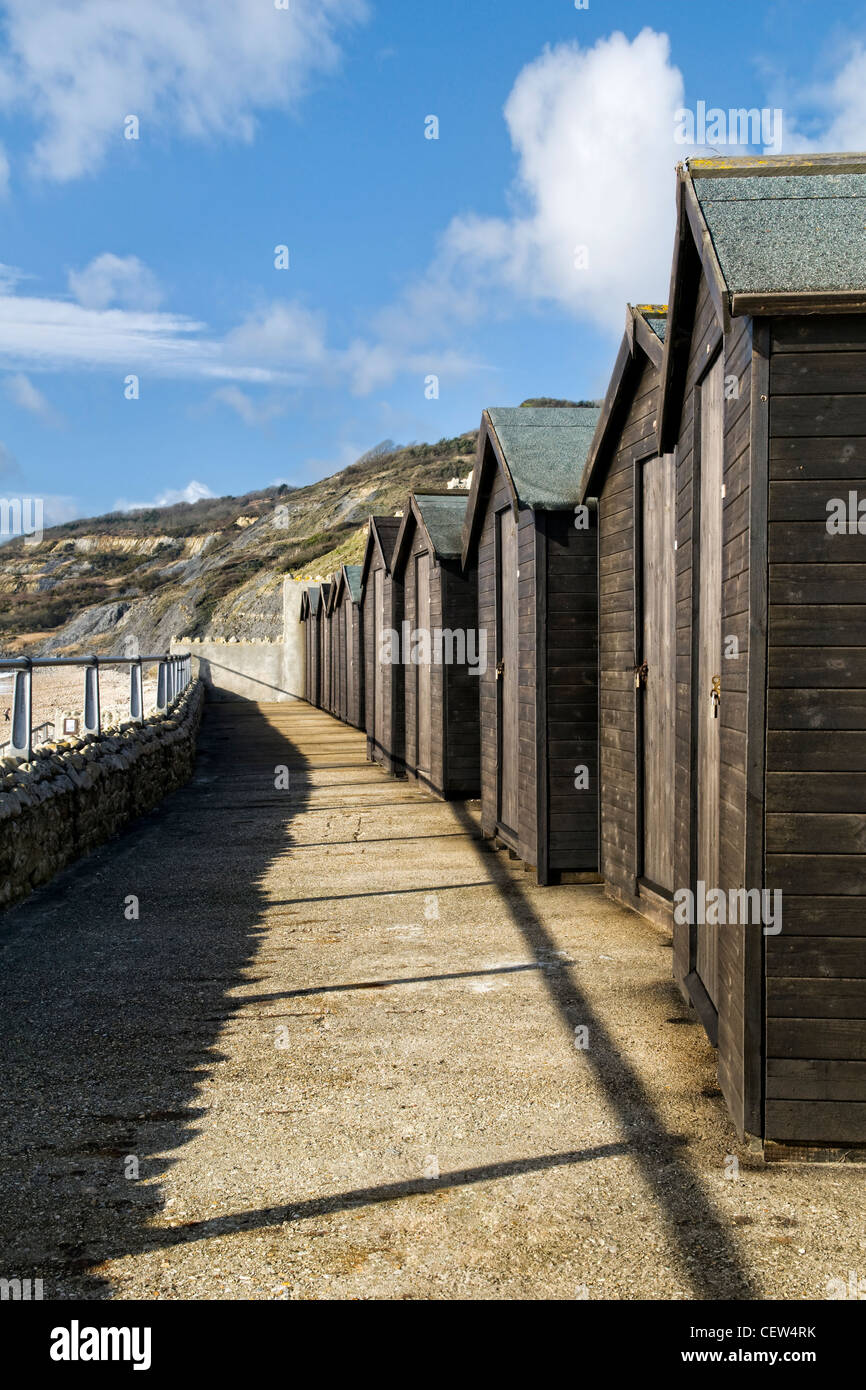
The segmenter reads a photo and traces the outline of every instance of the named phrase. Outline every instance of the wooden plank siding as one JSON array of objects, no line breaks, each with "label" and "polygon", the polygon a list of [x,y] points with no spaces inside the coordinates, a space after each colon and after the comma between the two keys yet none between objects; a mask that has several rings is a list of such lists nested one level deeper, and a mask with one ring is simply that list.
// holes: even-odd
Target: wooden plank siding
[{"label": "wooden plank siding", "polygon": [[670,922],[670,911],[639,895],[640,848],[637,842],[639,819],[636,750],[637,706],[634,672],[639,644],[636,621],[635,461],[655,453],[659,384],[657,368],[646,360],[635,381],[633,396],[614,447],[598,496],[599,680],[600,871],[612,895],[665,924]]},{"label": "wooden plank siding", "polygon": [[[383,603],[382,614],[383,627],[399,632],[403,614],[402,588],[393,581],[374,546],[367,573],[362,596],[362,617],[365,695],[364,710],[368,758],[379,763],[389,772],[399,775],[403,767],[403,688],[400,668],[390,663],[380,664],[376,642],[375,597],[377,583],[381,585]],[[382,694],[382,710],[377,712],[377,692]]]},{"label": "wooden plank siding", "polygon": [[[517,826],[507,827],[501,823],[499,802],[500,716],[495,664],[502,659],[497,586],[497,514],[513,504],[503,472],[492,468],[490,489],[479,502],[481,517],[473,558],[477,566],[478,626],[487,636],[487,670],[480,679],[480,779],[483,834],[502,838],[546,882],[568,872],[598,872],[597,751],[597,527],[582,532],[574,526],[574,512],[538,512],[521,505],[517,518],[517,640],[518,684],[517,727]],[[591,781],[586,791],[575,788],[575,772],[582,765],[588,766]]]},{"label": "wooden plank siding", "polygon": [[769,438],[769,557],[766,862],[768,887],[783,891],[783,930],[766,939],[766,1137],[771,1140],[832,1145],[866,1142],[866,606],[866,535],[827,533],[827,502],[853,492],[866,499],[866,319],[828,316],[776,320],[771,324]]},{"label": "wooden plank siding", "polygon": [[[405,663],[401,670],[404,710],[404,767],[407,775],[442,797],[477,797],[480,781],[479,676],[469,674],[466,664],[432,662],[429,671],[430,698],[429,721],[430,768],[425,769],[419,752],[422,742],[418,719],[418,688],[424,673],[417,664]],[[414,524],[410,539],[394,569],[394,576],[403,591],[403,615],[411,633],[420,626],[419,617],[428,618],[431,636],[436,631],[477,630],[477,588],[474,569],[463,575],[460,564],[435,556],[423,527]],[[416,592],[417,576],[426,568],[417,561],[426,556],[427,598]]]},{"label": "wooden plank siding", "polygon": [[[763,759],[763,724],[753,748],[746,737],[750,692],[750,636],[757,597],[751,585],[752,539],[750,524],[758,493],[752,494],[753,440],[752,379],[754,351],[751,319],[735,319],[723,338],[706,279],[702,273],[696,301],[677,448],[677,673],[675,782],[674,887],[694,888],[697,875],[697,833],[695,766],[697,743],[696,709],[704,717],[710,692],[697,678],[694,644],[697,618],[697,568],[700,564],[697,505],[701,478],[699,395],[702,381],[720,351],[724,360],[721,650],[718,655],[722,694],[719,712],[718,882],[707,887],[730,889],[762,886],[762,857],[748,854],[754,819],[746,818],[750,754]],[[762,1062],[759,1032],[761,926],[730,923],[719,930],[715,981],[717,1010],[703,992],[697,973],[697,934],[695,926],[674,926],[674,974],[684,993],[692,999],[718,1048],[719,1082],[738,1132],[761,1133]],[[758,677],[763,670],[761,652],[756,653]]]},{"label": "wooden plank siding", "polygon": [[335,634],[335,648],[337,672],[337,698],[334,713],[343,721],[357,728],[364,728],[364,697],[365,675],[363,660],[362,608],[360,602],[353,602],[348,586],[343,582],[334,610],[335,626],[339,629]]}]

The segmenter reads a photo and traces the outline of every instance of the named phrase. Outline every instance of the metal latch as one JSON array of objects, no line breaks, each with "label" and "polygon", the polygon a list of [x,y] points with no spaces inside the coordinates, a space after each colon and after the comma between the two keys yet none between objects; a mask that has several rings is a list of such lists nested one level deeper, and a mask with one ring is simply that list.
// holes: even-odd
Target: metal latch
[{"label": "metal latch", "polygon": [[720,675],[713,675],[712,680],[711,701],[712,705],[713,717],[717,719],[718,717],[721,698],[721,682]]},{"label": "metal latch", "polygon": [[648,666],[646,660],[642,664],[638,665],[633,668],[634,674],[634,681],[636,690],[646,686],[648,675]]},{"label": "metal latch", "polygon": [[500,679],[504,672],[505,663],[503,659],[497,663],[495,670],[495,675],[497,680]]}]

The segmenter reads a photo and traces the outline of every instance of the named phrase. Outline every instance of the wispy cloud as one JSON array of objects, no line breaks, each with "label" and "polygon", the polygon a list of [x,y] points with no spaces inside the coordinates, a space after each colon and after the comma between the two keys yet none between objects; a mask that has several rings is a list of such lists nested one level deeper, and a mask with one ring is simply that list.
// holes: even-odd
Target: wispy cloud
[{"label": "wispy cloud", "polygon": [[182,503],[194,503],[204,498],[211,498],[217,495],[207,485],[192,479],[185,487],[177,489],[166,489],[159,493],[156,498],[148,502],[136,502],[121,498],[115,502],[114,510],[127,512],[131,511],[166,507]]},{"label": "wispy cloud", "polygon": [[79,304],[88,309],[102,310],[114,306],[147,311],[156,309],[164,297],[155,274],[135,255],[122,257],[106,252],[96,257],[80,271],[69,271],[68,279],[70,291]]},{"label": "wispy cloud", "polygon": [[31,414],[43,420],[44,423],[54,426],[59,425],[61,417],[44,394],[32,382],[28,376],[22,373],[16,373],[7,377],[3,383],[5,392],[12,402]]},{"label": "wispy cloud", "polygon": [[145,4],[112,3],[108,0],[39,0],[2,0],[4,55],[0,64],[0,100],[9,109],[23,109],[40,130],[28,164],[36,175],[63,182],[95,171],[122,139],[125,116],[138,116],[141,140],[150,140],[155,131],[186,139],[225,138],[248,141],[254,137],[256,113],[270,108],[291,109],[316,75],[333,71],[341,59],[338,35],[367,16],[365,0],[318,0],[278,9],[270,0],[150,0]]},{"label": "wispy cloud", "polygon": [[232,385],[219,388],[213,393],[212,400],[231,408],[249,427],[258,427],[265,426],[273,420],[285,414],[286,406],[284,402],[272,399],[257,401],[237,386]]}]

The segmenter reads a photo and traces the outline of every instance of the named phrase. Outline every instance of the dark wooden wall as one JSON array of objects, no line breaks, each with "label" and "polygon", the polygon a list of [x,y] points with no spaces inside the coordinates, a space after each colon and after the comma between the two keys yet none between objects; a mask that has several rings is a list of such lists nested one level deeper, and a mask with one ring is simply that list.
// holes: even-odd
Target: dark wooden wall
[{"label": "dark wooden wall", "polygon": [[636,629],[635,583],[641,581],[636,572],[634,461],[654,453],[659,399],[658,371],[646,361],[635,385],[633,398],[626,416],[598,500],[600,692],[600,870],[612,894],[657,919],[670,921],[670,914],[654,901],[639,898],[635,881],[641,848],[637,843],[638,785],[636,765],[636,698],[633,669],[641,638]]},{"label": "dark wooden wall", "polygon": [[783,890],[783,931],[766,939],[766,1134],[772,1140],[841,1144],[866,1142],[866,534],[829,535],[827,502],[853,491],[866,500],[866,318],[853,316],[775,320],[771,331],[769,461],[769,649],[766,848],[768,886]]},{"label": "dark wooden wall", "polygon": [[364,711],[368,756],[392,773],[399,774],[403,768],[404,730],[404,710],[402,672],[399,666],[385,666],[383,685],[385,706],[381,743],[376,736],[376,665],[378,658],[374,637],[374,576],[378,569],[383,571],[384,626],[399,632],[403,614],[402,588],[385,570],[377,551],[367,570],[362,603],[365,696]]},{"label": "dark wooden wall", "polygon": [[[401,585],[403,594],[403,615],[413,631],[418,626],[418,596],[416,592],[416,557],[427,552],[429,556],[429,609],[431,630],[443,626],[441,571],[423,530],[417,524],[413,527],[410,544],[404,549],[399,565],[395,568],[394,579]],[[430,671],[430,699],[431,727],[429,785],[426,778],[420,779],[440,795],[444,794],[445,776],[445,718],[444,667],[433,665]],[[404,768],[409,777],[418,779],[418,754],[419,734],[417,718],[417,689],[418,667],[408,662],[397,673],[402,686],[404,706]]]},{"label": "dark wooden wall", "polygon": [[[539,788],[539,817],[545,820],[550,872],[597,872],[599,860],[598,809],[599,779],[598,738],[599,734],[598,657],[599,651],[597,553],[598,533],[596,516],[591,514],[589,529],[577,529],[573,510],[541,513],[537,515],[537,574],[546,576],[544,593],[540,593],[537,620],[538,645],[544,644],[546,679],[541,689],[547,705],[539,711],[539,721],[546,733],[546,785]],[[588,767],[589,785],[585,790],[575,787],[577,767]],[[540,562],[546,553],[546,567]]]},{"label": "dark wooden wall", "polygon": [[[525,862],[537,867],[536,690],[535,644],[536,622],[535,589],[535,528],[533,512],[523,508],[518,521],[519,576],[519,630],[520,634],[518,815],[517,842],[512,846]],[[487,633],[488,657],[487,670],[480,680],[480,752],[482,832],[489,837],[497,833],[498,714],[495,669],[497,654],[496,513],[512,503],[502,472],[497,468],[491,472],[492,483],[489,495],[478,501],[483,510],[477,544],[478,623]]]},{"label": "dark wooden wall", "polygon": [[[446,795],[456,797],[478,797],[480,787],[480,676],[471,674],[467,666],[449,665],[444,668],[445,704],[444,710],[445,766],[444,790]],[[479,633],[477,577],[474,566],[470,565],[465,572],[458,561],[447,560],[440,563],[440,579],[443,617],[443,628]],[[487,665],[494,659],[488,646]]]},{"label": "dark wooden wall", "polygon": [[[575,527],[573,511],[537,514],[523,506],[518,517],[519,690],[518,703],[519,748],[517,841],[511,846],[525,862],[535,867],[542,882],[563,872],[598,872],[598,743],[597,526],[582,532]],[[492,477],[490,495],[478,501],[483,510],[477,545],[478,623],[488,633],[488,668],[480,688],[482,830],[485,835],[504,835],[497,821],[498,718],[495,667],[497,658],[496,515],[511,499],[501,471],[497,468]],[[589,790],[575,788],[575,768],[585,764],[590,770]]]},{"label": "dark wooden wall", "polygon": [[308,611],[303,619],[304,633],[305,666],[304,697],[306,701],[312,705],[316,704],[316,692],[315,688],[316,672],[314,658],[314,635],[315,623],[311,614]]},{"label": "dark wooden wall", "polygon": [[[342,641],[343,661],[343,705],[340,717],[355,728],[364,728],[364,694],[365,682],[363,628],[363,613],[361,604],[353,602],[348,591],[344,590],[341,605],[341,621],[343,625]],[[352,661],[349,665],[349,644],[351,644]]]},{"label": "dark wooden wall", "polygon": [[[417,778],[439,795],[446,797],[478,796],[480,778],[479,676],[471,676],[466,666],[451,663],[431,666],[431,717],[430,778],[418,777],[417,666],[405,665],[402,674],[404,709],[404,762],[407,775]],[[413,631],[417,626],[416,557],[426,552],[430,554],[430,628],[469,631],[478,629],[478,600],[475,570],[471,566],[465,575],[458,561],[436,560],[424,531],[416,525],[395,576],[403,590],[404,616]]]},{"label": "dark wooden wall", "polygon": [[308,637],[307,658],[307,666],[309,689],[309,699],[311,704],[318,708],[321,702],[321,645],[319,615],[311,613],[306,624]]},{"label": "dark wooden wall", "polygon": [[[753,457],[753,430],[759,423],[753,415],[753,347],[751,319],[736,318],[721,346],[728,394],[724,409],[724,499],[722,528],[723,640],[737,639],[738,656],[720,660],[722,692],[720,717],[719,889],[762,887],[761,812],[760,797],[747,797],[747,788],[760,785],[764,753],[761,699],[765,656],[761,640],[750,652],[750,625],[753,620],[760,635],[764,620],[760,572],[751,573],[765,530],[762,520],[761,491],[767,488],[760,451]],[[676,888],[695,886],[694,703],[709,693],[695,688],[692,646],[697,555],[700,421],[696,404],[702,379],[722,338],[706,282],[702,277],[697,301],[677,452],[677,690],[674,876]],[[718,932],[718,1018],[703,1017],[712,1036],[717,1028],[720,1086],[739,1132],[761,1133],[762,1117],[760,986],[762,935],[760,926],[728,925]],[[674,974],[685,990],[694,966],[694,928],[674,928]],[[754,738],[746,738],[750,707],[754,723]],[[753,499],[753,472],[758,483]]]}]

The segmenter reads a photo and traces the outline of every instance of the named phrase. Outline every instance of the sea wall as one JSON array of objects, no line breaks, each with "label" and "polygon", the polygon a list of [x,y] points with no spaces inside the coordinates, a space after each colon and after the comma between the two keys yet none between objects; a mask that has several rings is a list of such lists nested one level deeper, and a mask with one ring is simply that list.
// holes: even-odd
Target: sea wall
[{"label": "sea wall", "polygon": [[127,723],[98,735],[60,741],[38,748],[28,764],[8,758],[0,759],[0,908],[10,905],[47,881],[68,864],[113,836],[128,822],[154,808],[165,795],[188,780],[192,772],[205,691],[198,680],[183,692],[165,714],[151,716],[142,724]]}]

